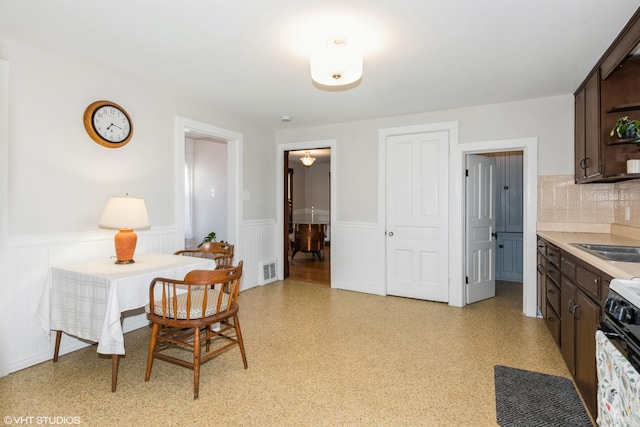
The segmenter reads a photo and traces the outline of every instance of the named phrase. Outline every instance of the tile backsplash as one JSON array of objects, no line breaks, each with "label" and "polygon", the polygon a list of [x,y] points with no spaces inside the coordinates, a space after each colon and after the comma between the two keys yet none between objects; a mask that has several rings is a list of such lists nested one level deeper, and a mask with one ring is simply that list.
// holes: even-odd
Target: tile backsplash
[{"label": "tile backsplash", "polygon": [[640,227],[640,180],[626,181],[617,183],[597,184],[575,184],[573,175],[538,176],[538,222],[567,223],[586,223],[617,224],[634,227]]}]

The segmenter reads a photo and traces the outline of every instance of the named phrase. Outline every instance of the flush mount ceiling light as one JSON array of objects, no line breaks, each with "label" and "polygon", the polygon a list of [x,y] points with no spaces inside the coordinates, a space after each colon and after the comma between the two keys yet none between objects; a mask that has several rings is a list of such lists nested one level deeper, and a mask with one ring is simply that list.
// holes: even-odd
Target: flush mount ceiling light
[{"label": "flush mount ceiling light", "polygon": [[330,38],[323,47],[312,56],[310,61],[311,75],[312,79],[319,84],[329,86],[340,86],[349,84],[354,82],[361,78],[362,74],[362,55],[360,51],[354,47],[348,44],[346,39],[342,38]]},{"label": "flush mount ceiling light", "polygon": [[316,159],[317,158],[310,157],[310,151],[305,151],[305,153],[304,155],[300,160],[306,168],[312,166]]}]

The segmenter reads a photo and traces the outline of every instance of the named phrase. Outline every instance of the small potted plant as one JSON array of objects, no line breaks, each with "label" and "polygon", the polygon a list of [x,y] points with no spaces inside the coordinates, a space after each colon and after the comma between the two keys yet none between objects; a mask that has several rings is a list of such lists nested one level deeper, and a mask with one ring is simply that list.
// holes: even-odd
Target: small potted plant
[{"label": "small potted plant", "polygon": [[640,133],[637,131],[640,130],[640,120],[630,120],[628,116],[624,116],[619,118],[615,123],[610,133],[611,138],[612,137],[616,136],[621,139],[633,139],[632,142],[637,144],[640,150]]},{"label": "small potted plant", "polygon": [[216,240],[216,234],[215,232],[211,232],[206,236],[198,246],[199,249],[204,243],[209,242],[215,242]]}]

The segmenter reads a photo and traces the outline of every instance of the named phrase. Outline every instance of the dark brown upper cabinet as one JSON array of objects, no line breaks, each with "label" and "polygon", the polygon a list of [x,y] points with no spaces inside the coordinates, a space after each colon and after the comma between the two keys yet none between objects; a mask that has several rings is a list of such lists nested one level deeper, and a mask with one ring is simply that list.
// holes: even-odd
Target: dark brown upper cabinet
[{"label": "dark brown upper cabinet", "polygon": [[626,169],[626,161],[630,159],[640,159],[640,151],[632,139],[620,139],[615,136],[611,138],[610,133],[617,119],[623,116],[640,120],[640,8],[639,8],[575,93],[575,183],[614,182],[640,178],[640,174],[627,174]]}]

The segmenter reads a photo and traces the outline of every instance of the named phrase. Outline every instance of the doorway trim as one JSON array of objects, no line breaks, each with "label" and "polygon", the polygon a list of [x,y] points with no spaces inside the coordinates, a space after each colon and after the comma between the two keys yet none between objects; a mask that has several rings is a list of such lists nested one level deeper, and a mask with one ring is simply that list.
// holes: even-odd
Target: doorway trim
[{"label": "doorway trim", "polygon": [[228,227],[227,234],[229,242],[235,242],[236,248],[236,258],[241,260],[243,255],[242,234],[243,205],[241,197],[243,186],[243,134],[216,127],[212,125],[192,120],[187,118],[175,116],[175,132],[174,136],[175,158],[174,170],[175,176],[174,203],[175,207],[176,241],[176,247],[184,247],[184,232],[185,223],[184,219],[185,203],[184,199],[185,195],[184,167],[185,159],[185,134],[187,130],[195,131],[227,142],[228,190],[228,200],[227,207]]},{"label": "doorway trim", "polygon": [[474,154],[509,151],[523,151],[523,307],[523,311],[526,316],[537,317],[536,268],[536,234],[537,212],[537,163],[538,141],[537,137],[525,138],[451,145],[450,174],[450,219],[452,226],[450,230],[450,284],[459,284],[459,286],[451,286],[450,296],[452,305],[462,306],[466,304],[464,278],[465,274],[464,217],[466,188],[464,180],[465,160],[467,154]]},{"label": "doorway trim", "polygon": [[[0,287],[5,293],[9,286],[8,275],[8,236],[9,214],[8,210],[9,192],[9,130],[9,62],[0,59],[0,283]],[[9,374],[9,325],[13,324],[9,318],[9,302],[11,298],[4,297],[0,302],[0,378]]]},{"label": "doorway trim", "polygon": [[[330,213],[330,219],[332,223],[336,221],[337,203],[337,184],[338,179],[337,170],[337,140],[333,139],[322,140],[277,144],[276,165],[276,229],[275,231],[276,261],[278,273],[278,280],[284,280],[284,240],[281,238],[284,234],[284,195],[282,190],[284,187],[284,152],[288,151],[309,150],[321,148],[330,148],[330,172],[331,176]],[[331,287],[333,287],[334,282],[334,264],[332,264],[330,273],[331,279]],[[335,242],[331,242],[333,247]]]}]

